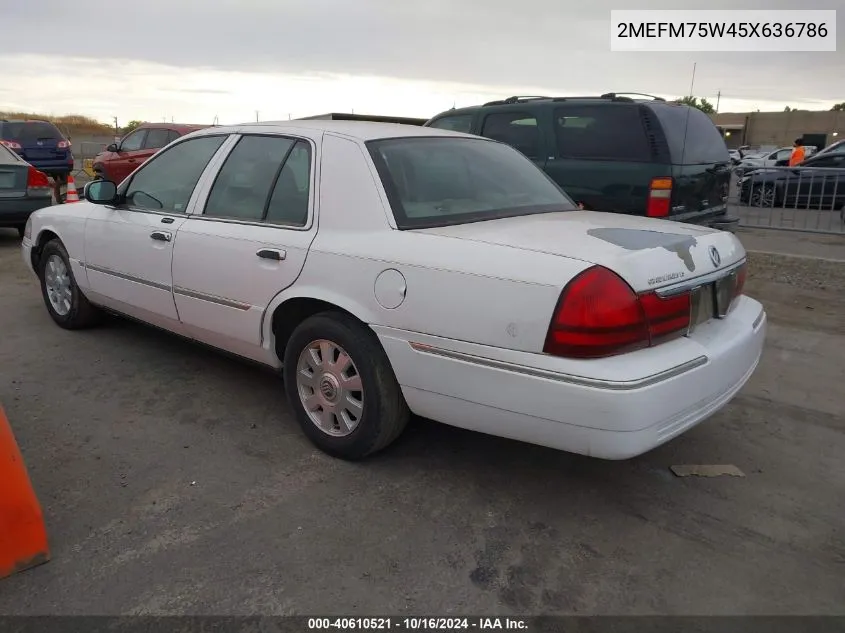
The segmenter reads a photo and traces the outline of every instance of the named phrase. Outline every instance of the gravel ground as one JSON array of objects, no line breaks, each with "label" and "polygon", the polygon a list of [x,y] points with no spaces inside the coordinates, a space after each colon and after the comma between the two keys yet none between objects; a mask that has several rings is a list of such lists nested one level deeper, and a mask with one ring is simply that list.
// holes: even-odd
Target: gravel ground
[{"label": "gravel ground", "polygon": [[[36,283],[22,266],[15,233],[0,233],[0,397],[17,435],[46,516],[54,559],[47,564],[1,581],[0,614],[532,614],[845,614],[845,535],[843,531],[845,428],[845,299],[827,267],[753,256],[747,292],[763,300],[771,316],[767,347],[759,369],[737,398],[714,418],[648,455],[625,462],[602,462],[416,420],[392,450],[362,464],[334,461],[311,448],[289,415],[277,376],[151,329],[119,319],[89,332],[65,332],[48,320]],[[676,464],[733,464],[746,477],[678,478],[668,468]]]}]

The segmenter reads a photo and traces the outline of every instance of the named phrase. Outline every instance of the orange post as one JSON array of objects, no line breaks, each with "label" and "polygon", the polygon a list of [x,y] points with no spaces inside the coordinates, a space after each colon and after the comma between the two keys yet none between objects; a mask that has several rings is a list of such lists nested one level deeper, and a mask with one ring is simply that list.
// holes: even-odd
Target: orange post
[{"label": "orange post", "polygon": [[44,563],[49,560],[49,553],[46,530],[41,509],[30,481],[23,459],[4,411],[0,407],[0,578]]}]

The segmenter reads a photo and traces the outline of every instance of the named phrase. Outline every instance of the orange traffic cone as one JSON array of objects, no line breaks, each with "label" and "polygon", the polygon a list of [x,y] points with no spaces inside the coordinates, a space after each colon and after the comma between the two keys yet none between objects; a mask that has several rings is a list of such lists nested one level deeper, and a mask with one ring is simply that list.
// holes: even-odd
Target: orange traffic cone
[{"label": "orange traffic cone", "polygon": [[46,530],[41,509],[34,492],[22,457],[5,413],[0,407],[0,487],[0,578],[47,562],[50,558]]},{"label": "orange traffic cone", "polygon": [[65,198],[65,203],[81,202],[80,200],[73,176],[68,174],[66,197]]}]

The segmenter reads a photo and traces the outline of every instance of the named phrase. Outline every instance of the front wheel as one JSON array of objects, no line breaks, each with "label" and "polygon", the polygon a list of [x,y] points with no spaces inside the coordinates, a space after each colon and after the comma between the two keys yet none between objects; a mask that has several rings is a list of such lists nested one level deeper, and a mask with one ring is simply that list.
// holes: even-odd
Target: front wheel
[{"label": "front wheel", "polygon": [[750,206],[766,208],[772,208],[776,206],[777,202],[777,193],[774,185],[766,184],[764,185],[757,185],[753,187],[750,196]]},{"label": "front wheel", "polygon": [[49,314],[56,324],[65,329],[81,329],[93,326],[99,322],[101,314],[99,310],[90,303],[79,288],[73,275],[67,251],[60,240],[54,238],[43,247],[39,261],[39,274],[43,298]]},{"label": "front wheel", "polygon": [[401,434],[407,424],[410,414],[399,385],[384,351],[372,331],[351,317],[338,312],[324,312],[306,319],[295,329],[286,346],[284,362],[284,381],[288,399],[305,434],[318,448],[333,456],[349,460],[362,459],[388,446]]}]

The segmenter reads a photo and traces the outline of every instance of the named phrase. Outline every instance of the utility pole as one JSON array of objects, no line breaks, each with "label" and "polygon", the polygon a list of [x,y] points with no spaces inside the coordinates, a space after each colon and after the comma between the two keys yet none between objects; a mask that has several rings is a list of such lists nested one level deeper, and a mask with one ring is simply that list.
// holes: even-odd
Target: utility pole
[{"label": "utility pole", "polygon": [[720,98],[721,94],[720,89],[717,93],[717,97],[716,108],[715,108],[717,115],[719,111]]},{"label": "utility pole", "polygon": [[113,118],[115,129],[115,133],[118,134],[119,134],[119,129],[117,116],[113,117]]},{"label": "utility pole", "polygon": [[259,122],[259,112],[257,109],[255,112],[256,118],[256,122]]}]

